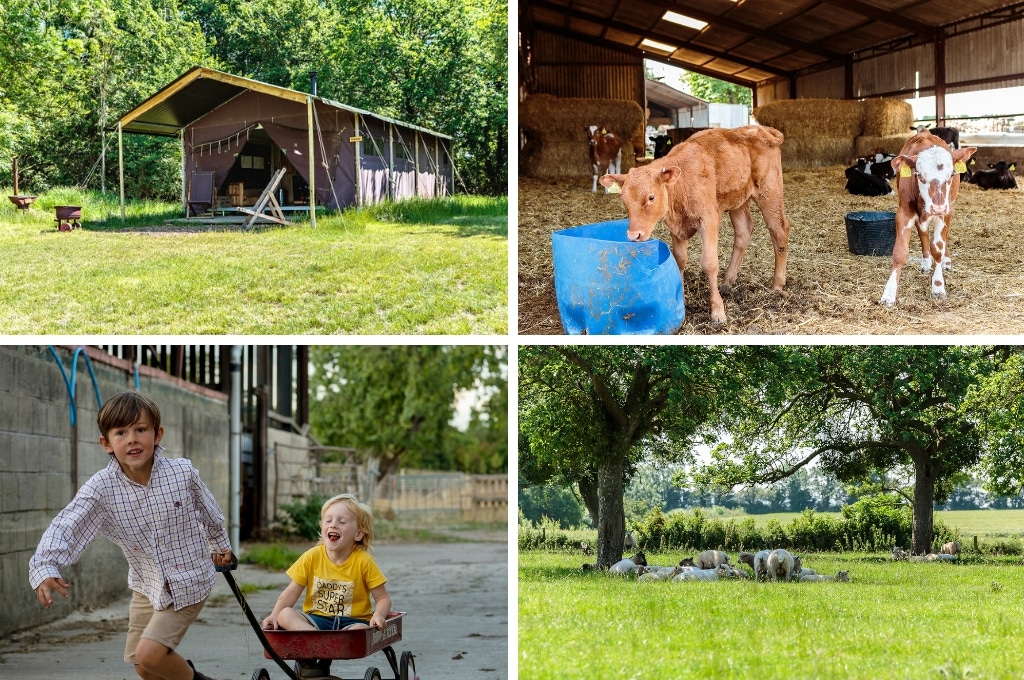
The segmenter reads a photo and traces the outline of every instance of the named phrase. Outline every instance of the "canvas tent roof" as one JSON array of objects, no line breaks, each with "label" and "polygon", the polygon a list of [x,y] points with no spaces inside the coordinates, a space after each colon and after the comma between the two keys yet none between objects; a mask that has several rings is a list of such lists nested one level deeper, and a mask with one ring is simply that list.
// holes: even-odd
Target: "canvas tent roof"
[{"label": "canvas tent roof", "polygon": [[[299,91],[281,87],[199,66],[195,66],[120,118],[119,122],[124,132],[164,136],[177,136],[182,129],[245,92],[254,91],[305,104],[310,95]],[[313,100],[334,107],[447,139],[452,137],[431,130],[320,97],[313,97]]]}]

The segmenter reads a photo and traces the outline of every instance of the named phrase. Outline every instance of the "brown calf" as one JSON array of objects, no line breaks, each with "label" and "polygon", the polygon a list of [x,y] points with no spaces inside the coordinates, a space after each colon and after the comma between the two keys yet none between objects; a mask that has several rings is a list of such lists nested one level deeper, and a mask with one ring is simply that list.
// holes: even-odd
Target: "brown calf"
[{"label": "brown calf", "polygon": [[780,146],[783,140],[783,134],[774,128],[753,125],[732,129],[712,129],[696,133],[665,156],[646,166],[632,169],[625,175],[608,174],[600,179],[605,188],[617,182],[622,188],[621,195],[629,216],[628,237],[636,241],[647,241],[657,221],[663,220],[672,235],[673,253],[682,277],[686,264],[688,239],[699,233],[702,243],[701,266],[709,281],[711,319],[717,324],[727,320],[718,284],[718,237],[721,212],[728,211],[734,230],[732,257],[720,289],[727,294],[735,283],[742,258],[750,241],[753,225],[749,204],[752,199],[760,210],[770,233],[775,253],[774,290],[781,291],[786,281],[786,264],[790,223],[783,212],[783,183]]},{"label": "brown calf", "polygon": [[[976,150],[975,146],[952,149],[940,138],[925,131],[910,138],[892,164],[896,173],[899,204],[895,220],[896,236],[893,252],[892,270],[879,302],[890,307],[895,303],[901,269],[909,256],[910,233],[916,226],[922,247],[921,271],[927,273],[933,270],[931,282],[933,298],[946,298],[943,270],[952,269],[948,249],[948,240],[953,204],[958,195],[960,182],[960,173],[966,170],[965,163]],[[934,235],[929,241],[929,230],[934,227]]]},{"label": "brown calf", "polygon": [[621,140],[606,128],[594,125],[582,126],[589,138],[589,150],[593,173],[593,187],[592,192],[597,192],[598,177],[605,173],[617,173],[621,171]]}]

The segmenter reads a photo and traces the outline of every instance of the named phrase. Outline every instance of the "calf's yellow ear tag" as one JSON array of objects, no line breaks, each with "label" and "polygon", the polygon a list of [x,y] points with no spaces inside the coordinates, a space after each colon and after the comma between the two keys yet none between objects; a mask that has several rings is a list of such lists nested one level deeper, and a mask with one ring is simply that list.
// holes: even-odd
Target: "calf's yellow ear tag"
[{"label": "calf's yellow ear tag", "polygon": [[613,183],[611,187],[608,189],[608,193],[613,194],[617,194],[621,193],[621,189],[618,183]]},{"label": "calf's yellow ear tag", "polygon": [[901,166],[900,173],[900,178],[908,178],[912,176],[912,171],[909,165],[905,164]]},{"label": "calf's yellow ear tag", "polygon": [[959,161],[954,164],[954,171],[957,173],[965,173],[967,170],[966,164],[962,161]]}]

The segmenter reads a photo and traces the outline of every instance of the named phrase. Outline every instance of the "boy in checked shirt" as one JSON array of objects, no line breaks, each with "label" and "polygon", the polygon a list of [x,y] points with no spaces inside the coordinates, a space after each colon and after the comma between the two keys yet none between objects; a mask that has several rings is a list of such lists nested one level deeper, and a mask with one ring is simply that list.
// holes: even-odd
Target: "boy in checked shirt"
[{"label": "boy in checked shirt", "polygon": [[107,401],[98,412],[99,442],[111,456],[109,464],[86,482],[73,499],[51,522],[30,562],[30,582],[41,604],[48,608],[52,603],[51,590],[67,598],[70,586],[60,577],[60,570],[75,563],[98,533],[120,546],[129,564],[128,582],[132,591],[125,659],[143,680],[210,680],[174,651],[202,608],[213,587],[216,573],[213,565],[226,566],[232,562],[231,547],[223,527],[224,517],[215,499],[188,459],[164,458],[159,443],[163,435],[158,406],[137,392],[124,392]]}]

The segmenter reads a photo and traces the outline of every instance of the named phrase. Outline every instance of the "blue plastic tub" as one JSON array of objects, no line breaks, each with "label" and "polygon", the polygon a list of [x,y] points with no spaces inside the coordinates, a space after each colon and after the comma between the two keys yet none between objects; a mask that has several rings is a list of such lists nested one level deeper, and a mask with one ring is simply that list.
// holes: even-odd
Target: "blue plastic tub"
[{"label": "blue plastic tub", "polygon": [[666,243],[655,238],[641,243],[629,241],[627,237],[628,220],[618,220],[570,228],[552,233],[552,245],[556,296],[564,330],[568,334],[674,334],[683,323],[685,312],[682,284],[677,266]]}]

